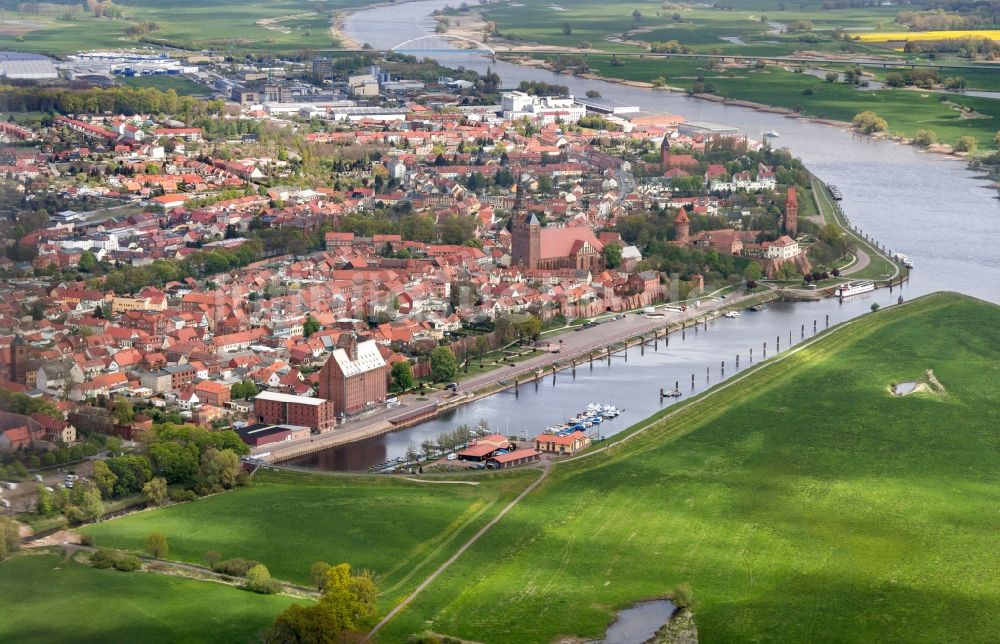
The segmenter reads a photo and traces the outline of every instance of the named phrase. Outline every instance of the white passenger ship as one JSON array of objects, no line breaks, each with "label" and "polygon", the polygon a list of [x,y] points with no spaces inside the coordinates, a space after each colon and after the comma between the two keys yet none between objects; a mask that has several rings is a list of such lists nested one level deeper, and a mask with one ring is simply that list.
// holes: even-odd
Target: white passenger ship
[{"label": "white passenger ship", "polygon": [[871,281],[852,281],[838,287],[835,292],[836,296],[843,298],[875,291],[875,284]]}]

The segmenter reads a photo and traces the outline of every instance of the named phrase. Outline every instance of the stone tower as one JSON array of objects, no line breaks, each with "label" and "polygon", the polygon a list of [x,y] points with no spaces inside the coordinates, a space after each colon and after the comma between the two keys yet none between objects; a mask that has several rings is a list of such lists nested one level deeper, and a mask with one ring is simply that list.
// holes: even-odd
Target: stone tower
[{"label": "stone tower", "polygon": [[690,242],[689,223],[689,219],[684,209],[682,207],[679,211],[674,221],[675,231],[675,239],[678,244],[686,245]]},{"label": "stone tower", "polygon": [[541,253],[540,224],[536,216],[532,213],[515,215],[511,228],[512,244],[511,262],[513,266],[534,270],[538,268]]},{"label": "stone tower", "polygon": [[27,344],[20,335],[15,335],[14,339],[11,344],[10,365],[10,380],[15,383],[26,384],[29,358]]},{"label": "stone tower", "polygon": [[670,169],[670,155],[671,157],[669,138],[665,136],[661,145],[661,170],[665,172]]},{"label": "stone tower", "polygon": [[793,238],[797,236],[797,227],[798,207],[796,189],[794,185],[788,188],[785,208],[784,227],[786,234]]}]

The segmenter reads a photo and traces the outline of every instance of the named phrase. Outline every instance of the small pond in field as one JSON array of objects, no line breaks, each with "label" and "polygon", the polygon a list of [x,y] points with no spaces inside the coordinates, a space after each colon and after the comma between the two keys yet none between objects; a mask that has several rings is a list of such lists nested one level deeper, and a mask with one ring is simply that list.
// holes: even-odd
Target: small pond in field
[{"label": "small pond in field", "polygon": [[894,385],[892,389],[895,395],[905,395],[914,392],[920,384],[919,382],[913,381],[899,383]]},{"label": "small pond in field", "polygon": [[631,607],[619,611],[616,621],[609,627],[603,639],[590,641],[589,644],[640,644],[652,638],[657,632],[673,615],[676,609],[673,603],[667,600],[652,600],[639,603]]}]

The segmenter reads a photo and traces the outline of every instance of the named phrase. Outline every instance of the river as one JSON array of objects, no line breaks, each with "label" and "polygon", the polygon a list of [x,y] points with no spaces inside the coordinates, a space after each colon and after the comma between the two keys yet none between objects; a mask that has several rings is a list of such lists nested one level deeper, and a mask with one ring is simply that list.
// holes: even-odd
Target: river
[{"label": "river", "polygon": [[[681,114],[690,120],[703,120],[737,126],[752,137],[773,129],[780,133],[779,145],[786,146],[824,181],[838,185],[844,195],[842,207],[857,226],[893,250],[905,252],[917,266],[901,293],[906,299],[938,290],[954,290],[1000,304],[1000,204],[986,182],[974,177],[961,162],[889,142],[876,143],[831,126],[690,98],[683,94],[642,89],[609,82],[593,81],[488,59],[474,53],[454,50],[447,39],[422,41],[444,65],[485,71],[489,65],[510,88],[527,79],[567,85],[575,95],[596,88],[608,100],[641,107],[644,111]],[[727,377],[735,373],[735,356],[741,354],[741,368],[747,368],[750,347],[757,361],[765,341],[772,356],[776,337],[781,337],[781,349],[788,348],[789,331],[797,344],[805,324],[808,339],[815,319],[822,330],[828,314],[831,325],[870,311],[871,304],[892,305],[900,294],[898,289],[857,297],[842,303],[835,300],[773,305],[764,312],[745,312],[739,320],[721,319],[709,323],[707,331],[672,337],[669,348],[630,349],[628,362],[619,357],[578,368],[575,377],[568,371],[547,377],[538,385],[521,386],[519,393],[504,392],[452,410],[434,420],[391,434],[297,458],[292,463],[334,470],[359,470],[404,454],[408,447],[465,423],[472,425],[485,418],[493,429],[529,436],[582,410],[590,402],[612,403],[626,412],[601,426],[600,432],[608,437],[675,401],[659,401],[658,390],[680,380],[682,392],[691,393],[691,374],[695,374],[695,394],[721,381],[720,364],[725,360]],[[345,22],[345,29],[355,40],[386,50],[408,39],[433,33],[432,11],[448,4],[443,0],[429,0],[375,8],[354,13]]]}]

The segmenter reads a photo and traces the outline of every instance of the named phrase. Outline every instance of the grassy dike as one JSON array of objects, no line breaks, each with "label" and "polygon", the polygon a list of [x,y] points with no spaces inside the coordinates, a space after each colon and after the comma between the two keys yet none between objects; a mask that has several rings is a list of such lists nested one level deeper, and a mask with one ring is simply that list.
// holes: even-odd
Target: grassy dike
[{"label": "grassy dike", "polygon": [[[1000,308],[960,296],[940,293],[859,319],[688,406],[608,451],[555,468],[551,476],[380,633],[381,641],[394,642],[425,628],[473,640],[491,642],[547,642],[562,636],[598,637],[618,609],[637,600],[662,595],[679,583],[690,583],[697,597],[699,630],[705,641],[988,641],[1000,628],[1000,618],[992,608],[1000,601],[1000,554],[992,544],[1000,526],[994,510],[1000,500],[995,464],[1000,456],[995,428],[1000,424],[1000,328]],[[889,392],[890,384],[924,377],[929,368],[944,387],[944,394],[927,392],[898,397]]]}]

